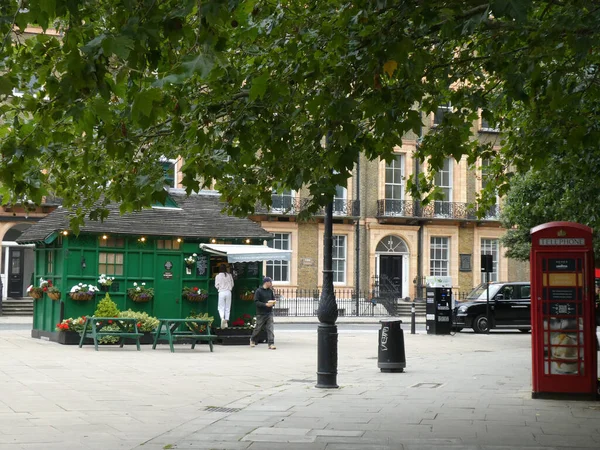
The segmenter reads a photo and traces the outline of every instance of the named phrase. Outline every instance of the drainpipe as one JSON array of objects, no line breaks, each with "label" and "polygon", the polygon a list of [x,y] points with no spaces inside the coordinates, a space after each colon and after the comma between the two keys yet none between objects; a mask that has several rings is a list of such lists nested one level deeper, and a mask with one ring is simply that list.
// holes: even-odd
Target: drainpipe
[{"label": "drainpipe", "polygon": [[[422,299],[423,297],[422,287],[423,271],[422,265],[423,259],[423,221],[419,219],[418,242],[417,267],[417,277],[416,290],[415,294],[417,298]],[[415,179],[418,181],[420,170],[420,164],[418,158],[415,158]],[[415,200],[415,212],[420,216],[421,212],[420,195],[419,191],[419,198]],[[416,147],[418,151],[418,148],[423,135],[423,127],[422,122],[419,128],[419,136]]]},{"label": "drainpipe", "polygon": [[359,292],[360,288],[360,266],[359,262],[360,252],[360,224],[361,210],[363,206],[360,202],[360,152],[358,158],[356,165],[356,176],[355,180],[356,186],[354,201],[358,201],[359,210],[358,213],[358,217],[355,223],[355,285],[356,305],[357,317],[359,314],[360,308],[360,304],[359,300],[360,296]]}]

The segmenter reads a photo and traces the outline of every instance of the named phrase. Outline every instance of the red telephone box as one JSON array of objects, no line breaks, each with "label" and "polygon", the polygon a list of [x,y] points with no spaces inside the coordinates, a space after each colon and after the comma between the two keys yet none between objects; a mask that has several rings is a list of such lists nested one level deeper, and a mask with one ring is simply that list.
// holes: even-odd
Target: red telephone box
[{"label": "red telephone box", "polygon": [[532,247],[530,256],[531,282],[533,398],[570,396],[595,399],[597,394],[597,361],[594,289],[594,260],[592,242],[592,229],[580,224],[569,222],[550,222],[531,229]]}]

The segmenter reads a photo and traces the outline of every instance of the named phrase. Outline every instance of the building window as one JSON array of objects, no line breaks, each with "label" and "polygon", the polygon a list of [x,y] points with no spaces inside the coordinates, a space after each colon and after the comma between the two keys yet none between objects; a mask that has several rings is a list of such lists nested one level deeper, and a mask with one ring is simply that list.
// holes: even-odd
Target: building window
[{"label": "building window", "polygon": [[434,207],[435,215],[438,216],[451,217],[452,215],[453,182],[453,162],[452,158],[446,158],[441,169],[435,174],[435,184],[440,190],[442,194],[442,200],[436,200],[434,203]]},{"label": "building window", "polygon": [[430,244],[430,276],[449,276],[449,237],[431,237]]},{"label": "building window", "polygon": [[482,116],[481,120],[481,124],[480,131],[485,132],[495,133],[499,132],[499,128],[498,124],[492,124],[486,119]]},{"label": "building window", "polygon": [[161,249],[176,250],[180,248],[180,244],[181,243],[174,239],[172,240],[157,240],[157,249]]},{"label": "building window", "polygon": [[333,269],[333,282],[335,283],[346,284],[346,244],[347,240],[345,235],[333,235],[332,267]]},{"label": "building window", "polygon": [[271,209],[275,211],[283,212],[291,210],[293,205],[293,191],[288,189],[278,189],[272,193],[272,205]]},{"label": "building window", "polygon": [[47,251],[46,254],[46,270],[47,274],[53,274],[54,272],[54,251]]},{"label": "building window", "polygon": [[[498,259],[499,257],[499,239],[481,239],[481,254],[488,255],[492,255],[493,259],[493,270],[490,274],[490,281],[498,281],[499,263]],[[481,281],[484,282],[486,281],[486,273],[481,273],[482,278]]]},{"label": "building window", "polygon": [[166,187],[171,188],[176,188],[176,160],[161,158],[160,163],[163,169],[164,173],[164,183]]},{"label": "building window", "polygon": [[[486,188],[486,187],[490,181],[491,176],[490,169],[490,159],[483,159],[482,162],[482,168],[481,166],[482,176],[481,180],[482,186],[482,190]],[[496,195],[494,204],[487,210],[485,218],[496,218],[499,216],[498,199]]]},{"label": "building window", "polygon": [[[105,238],[104,236],[100,236],[99,239],[99,247],[125,248],[125,240],[122,238],[117,238],[108,236]],[[105,272],[100,272],[103,273]]]},{"label": "building window", "polygon": [[[271,278],[275,282],[289,282],[290,278],[289,261],[281,260],[266,261],[266,275]],[[275,238],[267,243],[269,247],[282,250],[291,250],[291,233],[274,233]]]},{"label": "building window", "polygon": [[121,253],[111,253],[99,252],[99,262],[98,269],[99,273],[109,275],[123,275],[123,267],[124,255]]},{"label": "building window", "polygon": [[404,202],[403,204],[405,188],[404,182],[405,178],[404,174],[405,158],[405,154],[398,154],[391,163],[386,164],[385,173],[385,211],[386,215],[404,215]]},{"label": "building window", "polygon": [[451,105],[448,101],[448,103],[441,105],[437,108],[437,110],[434,115],[434,119],[433,126],[437,126],[442,124],[444,116],[449,112],[453,111]]},{"label": "building window", "polygon": [[347,188],[343,186],[337,186],[335,195],[333,201],[333,214],[340,215],[348,215],[347,201]]}]

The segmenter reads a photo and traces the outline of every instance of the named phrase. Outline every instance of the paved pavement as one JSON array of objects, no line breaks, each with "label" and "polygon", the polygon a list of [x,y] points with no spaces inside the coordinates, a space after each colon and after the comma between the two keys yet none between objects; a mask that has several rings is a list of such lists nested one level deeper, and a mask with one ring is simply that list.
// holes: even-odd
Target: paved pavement
[{"label": "paved pavement", "polygon": [[316,389],[316,333],[312,330],[289,332],[282,324],[276,334],[278,349],[217,346],[212,354],[205,345],[193,350],[180,344],[173,355],[165,345],[153,350],[145,345],[139,353],[133,345],[121,349],[110,345],[95,353],[92,346],[80,348],[30,338],[26,330],[0,331],[0,450],[128,449],[147,450],[171,449],[332,450],[495,449],[600,449],[600,402],[574,402],[531,399],[530,334],[498,332],[486,336],[463,332],[454,336],[405,335],[407,366],[406,373],[381,373],[377,367],[377,334],[375,330],[345,331],[339,335],[339,390]]}]

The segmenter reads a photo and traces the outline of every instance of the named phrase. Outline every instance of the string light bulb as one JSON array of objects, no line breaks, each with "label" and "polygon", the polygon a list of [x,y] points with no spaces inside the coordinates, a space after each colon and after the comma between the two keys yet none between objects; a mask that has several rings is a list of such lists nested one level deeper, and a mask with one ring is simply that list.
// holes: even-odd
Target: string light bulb
[{"label": "string light bulb", "polygon": [[181,238],[177,238],[177,242],[180,243],[182,242],[182,239]]},{"label": "string light bulb", "polygon": [[217,242],[215,238],[212,238],[211,241],[212,244],[215,244]]},{"label": "string light bulb", "polygon": [[61,233],[65,236],[69,235],[68,234],[68,232],[69,231],[65,230]]},{"label": "string light bulb", "polygon": [[103,240],[107,240],[108,238],[108,236],[107,235],[103,235],[102,238]]},{"label": "string light bulb", "polygon": [[141,237],[139,240],[142,242],[145,242],[146,240],[146,238],[145,237]]},{"label": "string light bulb", "polygon": [[251,238],[250,240],[249,238],[245,240],[245,242],[246,244],[250,244],[251,242]]}]

